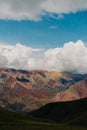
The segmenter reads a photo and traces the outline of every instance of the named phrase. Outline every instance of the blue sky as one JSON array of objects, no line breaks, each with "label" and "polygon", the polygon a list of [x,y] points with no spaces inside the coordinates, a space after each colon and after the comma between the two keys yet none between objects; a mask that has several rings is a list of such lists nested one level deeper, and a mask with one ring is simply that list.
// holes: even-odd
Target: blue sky
[{"label": "blue sky", "polygon": [[61,0],[62,1],[58,0],[32,0],[15,0],[17,1],[11,0],[0,0],[0,43],[10,44],[14,45],[19,42],[20,43],[24,45],[30,46],[36,48],[43,48],[45,49],[59,47],[63,46],[66,42],[72,41],[74,42],[78,40],[81,40],[85,42],[86,44],[87,40],[87,36],[86,38],[87,30],[87,0]]},{"label": "blue sky", "polygon": [[36,48],[34,47],[41,48],[54,48],[59,46],[63,46],[64,43],[70,41],[72,41],[83,40],[86,44],[87,40],[87,11],[81,11],[83,12],[79,12],[72,14],[74,13],[66,14],[62,17],[64,18],[53,18],[48,15],[49,16],[44,16],[41,21],[37,21],[24,20],[20,21],[10,20],[0,20],[0,42],[2,43],[15,44],[18,42],[19,42],[25,45],[30,46]]},{"label": "blue sky", "polygon": [[84,74],[82,73],[87,73],[87,0],[0,0],[0,67],[6,67],[20,69],[43,69],[48,70],[55,71],[79,73]]}]

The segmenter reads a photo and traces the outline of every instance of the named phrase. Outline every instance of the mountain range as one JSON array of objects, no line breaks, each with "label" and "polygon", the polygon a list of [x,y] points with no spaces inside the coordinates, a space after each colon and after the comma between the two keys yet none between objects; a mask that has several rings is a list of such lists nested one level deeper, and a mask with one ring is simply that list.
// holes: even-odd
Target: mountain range
[{"label": "mountain range", "polygon": [[70,101],[80,99],[87,97],[87,75],[85,74],[75,74],[64,72],[47,71],[41,70],[29,70],[31,71],[25,70],[20,70],[5,68],[0,68],[0,106],[7,109],[19,112],[26,113],[30,112],[33,110],[35,110],[49,103],[54,102],[59,102]]}]

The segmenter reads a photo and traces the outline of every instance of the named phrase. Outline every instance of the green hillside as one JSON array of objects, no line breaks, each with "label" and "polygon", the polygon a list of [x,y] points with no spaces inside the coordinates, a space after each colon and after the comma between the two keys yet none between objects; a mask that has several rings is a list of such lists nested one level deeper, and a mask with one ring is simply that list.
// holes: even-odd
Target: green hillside
[{"label": "green hillside", "polygon": [[0,109],[0,130],[37,130],[35,129],[41,130],[41,129],[43,130],[45,127],[45,129],[49,129],[51,125],[53,127],[51,128],[61,127],[60,125],[56,124],[51,121],[47,121],[46,119],[46,121],[41,119],[29,117],[29,116],[19,114],[19,113],[12,112],[7,110]]},{"label": "green hillside", "polygon": [[44,106],[37,110],[30,113],[31,115],[35,117],[39,117],[41,118],[53,120],[59,122],[57,123],[62,123],[67,124],[81,126],[87,126],[87,98],[83,99],[81,99],[76,101],[62,102],[60,102],[50,103]]},{"label": "green hillside", "polygon": [[[38,117],[42,114],[42,118],[32,117],[27,115],[21,115],[21,114],[6,110],[0,108],[0,130],[87,130],[87,99],[84,99],[80,100],[71,102],[59,103],[54,103],[48,104],[45,106],[39,109],[38,110],[31,113],[34,117],[35,116],[36,112]],[[54,120],[54,116],[57,121],[58,122],[50,121],[50,120]],[[53,119],[52,118],[53,116]]]},{"label": "green hillside", "polygon": [[33,118],[25,115],[23,115],[13,112],[6,110],[0,109],[0,130],[51,130],[55,129],[56,130],[67,130],[67,128],[71,128],[71,127],[55,123],[51,121],[41,119],[37,118]]}]

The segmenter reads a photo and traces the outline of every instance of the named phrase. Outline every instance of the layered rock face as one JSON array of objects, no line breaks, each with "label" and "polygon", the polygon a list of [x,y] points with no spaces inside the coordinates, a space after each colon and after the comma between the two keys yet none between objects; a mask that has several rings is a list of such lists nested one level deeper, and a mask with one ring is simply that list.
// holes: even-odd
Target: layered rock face
[{"label": "layered rock face", "polygon": [[28,112],[38,108],[50,102],[67,101],[74,100],[82,98],[87,97],[87,75],[84,75],[67,73],[53,72],[55,71],[50,72],[41,70],[32,70],[34,71],[19,70],[4,68],[0,68],[0,106],[5,108],[21,112]]}]

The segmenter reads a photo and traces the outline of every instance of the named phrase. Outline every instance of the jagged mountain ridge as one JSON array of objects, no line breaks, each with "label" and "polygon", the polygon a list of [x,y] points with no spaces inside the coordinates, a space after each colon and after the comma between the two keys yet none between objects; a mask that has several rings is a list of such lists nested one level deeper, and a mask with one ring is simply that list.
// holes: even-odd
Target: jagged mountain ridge
[{"label": "jagged mountain ridge", "polygon": [[51,72],[40,70],[33,70],[29,71],[25,70],[18,70],[6,68],[0,68],[0,106],[17,111],[21,112],[25,112],[33,110],[38,108],[50,102],[61,101],[75,100],[81,98],[87,97],[87,75],[73,74],[69,73]]}]

